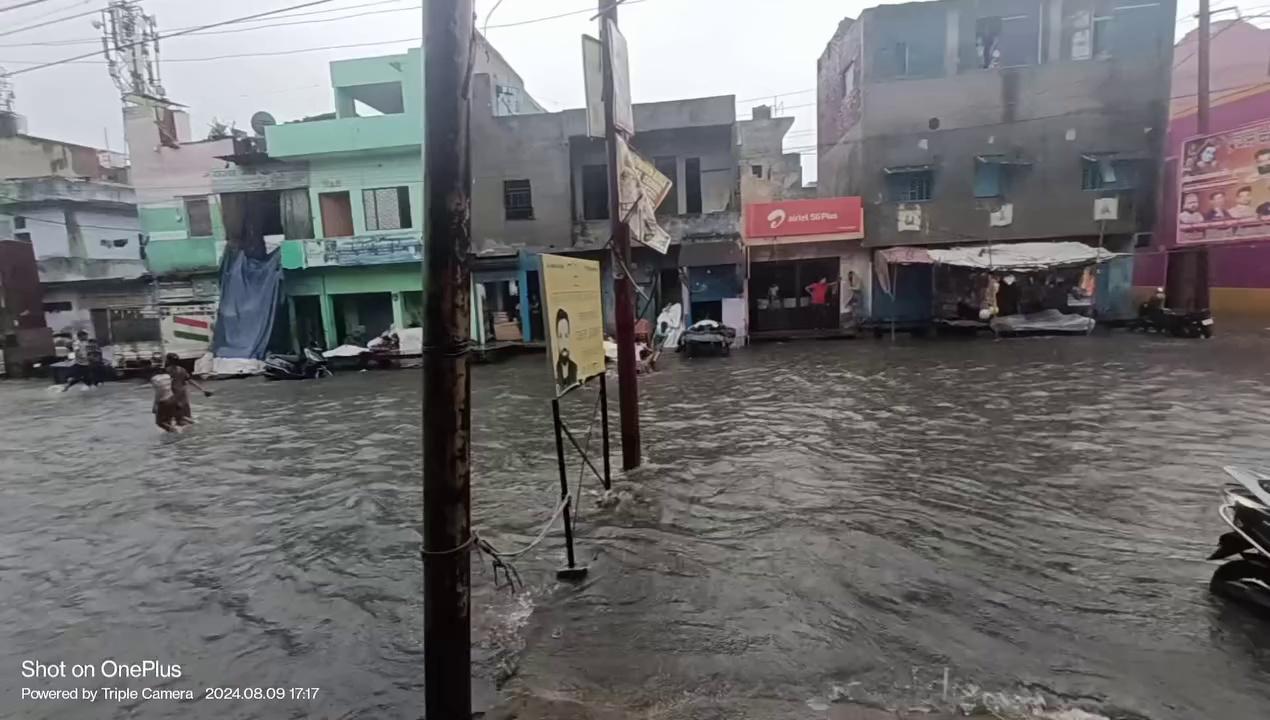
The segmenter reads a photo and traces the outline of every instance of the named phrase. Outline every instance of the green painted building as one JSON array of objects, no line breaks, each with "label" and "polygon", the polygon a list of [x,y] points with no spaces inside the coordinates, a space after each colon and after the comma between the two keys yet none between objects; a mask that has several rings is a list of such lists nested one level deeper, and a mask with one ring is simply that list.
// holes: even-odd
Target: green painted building
[{"label": "green painted building", "polygon": [[351,340],[360,344],[393,326],[399,329],[421,324],[422,291],[421,267],[424,215],[421,151],[423,128],[421,52],[415,48],[405,54],[331,62],[329,67],[336,111],[331,115],[268,127],[265,136],[269,159],[306,164],[308,173],[307,195],[295,204],[307,208],[312,236],[284,240],[282,247],[288,320],[294,344],[305,345],[315,341],[329,348]]}]

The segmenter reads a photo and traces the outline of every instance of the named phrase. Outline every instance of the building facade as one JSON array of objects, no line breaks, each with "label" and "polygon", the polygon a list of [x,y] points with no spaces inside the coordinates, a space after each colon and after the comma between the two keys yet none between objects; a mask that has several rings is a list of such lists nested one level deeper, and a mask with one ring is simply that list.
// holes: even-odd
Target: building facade
[{"label": "building facade", "polygon": [[[841,23],[818,62],[818,187],[820,196],[858,195],[864,199],[866,247],[1075,240],[1127,253],[1154,224],[1156,172],[1163,145],[1175,3],[1122,0],[941,0],[874,7]],[[1098,275],[1100,312],[1112,317],[1133,312],[1128,292],[1132,261],[1128,256],[1106,266]]]},{"label": "building facade", "polygon": [[0,214],[6,215],[6,239],[29,246],[40,294],[40,327],[68,336],[84,330],[97,338],[109,360],[123,360],[136,340],[157,329],[142,316],[151,294],[142,259],[142,240],[134,192],[128,184],[126,161],[121,154],[25,134],[25,122],[11,112],[0,124]]},{"label": "building facade", "polygon": [[[1200,137],[1197,124],[1198,31],[1187,34],[1176,46],[1172,96],[1158,220],[1151,245],[1139,249],[1135,261],[1135,294],[1148,296],[1158,287],[1165,287],[1169,303],[1177,307],[1209,307],[1220,316],[1270,317],[1270,222],[1257,209],[1270,200],[1270,190],[1257,155],[1270,145],[1270,31],[1240,20],[1215,21],[1211,27],[1210,78],[1211,106],[1208,134]],[[1210,218],[1216,192],[1236,215],[1242,199],[1254,210],[1243,218]],[[1211,144],[1219,150],[1215,172],[1204,171],[1198,153]]]}]

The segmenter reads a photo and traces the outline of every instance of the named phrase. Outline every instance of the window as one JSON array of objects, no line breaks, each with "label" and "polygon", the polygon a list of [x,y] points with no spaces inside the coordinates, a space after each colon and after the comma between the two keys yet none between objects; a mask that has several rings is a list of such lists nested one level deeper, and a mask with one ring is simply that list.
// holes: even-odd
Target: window
[{"label": "window", "polygon": [[857,64],[853,61],[849,63],[844,71],[843,79],[844,85],[844,98],[849,99],[855,91],[859,80],[856,76]]},{"label": "window", "polygon": [[21,242],[25,242],[29,243],[32,241],[30,232],[14,232],[14,240]]},{"label": "window", "polygon": [[685,214],[700,214],[703,208],[702,203],[701,170],[699,158],[685,158]]},{"label": "window", "polygon": [[607,166],[603,164],[596,165],[583,165],[582,173],[583,216],[585,220],[601,220],[609,218],[608,187]]},{"label": "window", "polygon": [[14,222],[14,228],[19,230],[27,228],[27,219],[23,216],[14,216],[13,220]]},{"label": "window", "polygon": [[887,182],[891,202],[916,202],[932,200],[933,172],[928,169],[888,171]]},{"label": "window", "polygon": [[1094,16],[1092,23],[1092,52],[1094,58],[1106,58],[1111,56],[1111,40],[1114,18],[1111,14],[1104,14]]},{"label": "window", "polygon": [[363,205],[366,230],[373,231],[403,229],[411,227],[411,219],[409,189],[406,185],[396,187],[363,190]]},{"label": "window", "polygon": [[1137,161],[1126,159],[1118,159],[1113,155],[1106,154],[1102,155],[1086,155],[1082,157],[1082,190],[1108,190],[1131,189],[1136,186],[1138,172]]},{"label": "window", "polygon": [[1002,186],[1003,166],[996,162],[987,162],[975,159],[974,194],[976,198],[988,198],[1002,195]]},{"label": "window", "polygon": [[122,248],[127,246],[129,239],[127,238],[121,238],[111,239],[103,238],[99,240],[101,247],[112,248]]},{"label": "window", "polygon": [[47,302],[43,303],[43,310],[45,313],[68,312],[73,310],[73,304],[69,301],[55,301],[53,302]]},{"label": "window", "polygon": [[910,57],[908,45],[904,42],[897,42],[894,46],[896,75],[901,77],[909,74]]},{"label": "window", "polygon": [[198,197],[188,197],[184,199],[184,205],[187,222],[187,229],[190,237],[207,237],[213,234],[211,215],[209,201],[205,195]]},{"label": "window", "polygon": [[505,220],[526,220],[533,219],[532,199],[530,181],[525,179],[522,180],[505,180],[503,184],[504,198]]},{"label": "window", "polygon": [[1013,67],[1035,64],[1037,60],[1038,40],[1038,23],[1036,18],[1027,15],[1009,16],[1010,17],[993,16],[978,18],[976,25],[976,63],[979,68],[988,68]]},{"label": "window", "polygon": [[662,157],[654,157],[653,161],[657,170],[672,181],[672,186],[664,199],[655,211],[657,215],[678,214],[678,193],[677,162],[675,157],[671,156]]},{"label": "window", "polygon": [[759,178],[763,178],[763,165],[755,164],[750,166],[752,176]]}]

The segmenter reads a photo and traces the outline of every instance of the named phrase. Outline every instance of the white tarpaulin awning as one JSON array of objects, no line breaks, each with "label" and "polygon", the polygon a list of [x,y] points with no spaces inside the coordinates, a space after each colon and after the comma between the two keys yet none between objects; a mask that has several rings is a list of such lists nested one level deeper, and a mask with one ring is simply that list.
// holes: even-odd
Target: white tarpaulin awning
[{"label": "white tarpaulin awning", "polygon": [[1005,270],[1031,270],[1067,266],[1083,265],[1107,261],[1115,257],[1115,253],[1074,241],[1062,242],[1030,242],[970,247],[956,247],[944,249],[929,249],[928,253],[934,263],[982,269]]}]

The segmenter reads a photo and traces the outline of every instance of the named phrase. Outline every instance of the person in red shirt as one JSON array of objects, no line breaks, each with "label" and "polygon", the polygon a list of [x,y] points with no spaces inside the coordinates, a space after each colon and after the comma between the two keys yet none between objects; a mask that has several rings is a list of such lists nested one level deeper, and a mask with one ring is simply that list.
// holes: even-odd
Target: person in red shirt
[{"label": "person in red shirt", "polygon": [[810,294],[810,301],[816,315],[818,324],[824,327],[829,327],[829,320],[828,303],[831,286],[826,277],[823,277],[807,286],[805,290]]}]

